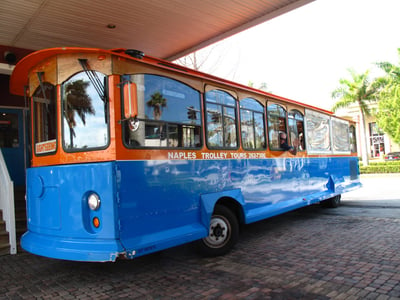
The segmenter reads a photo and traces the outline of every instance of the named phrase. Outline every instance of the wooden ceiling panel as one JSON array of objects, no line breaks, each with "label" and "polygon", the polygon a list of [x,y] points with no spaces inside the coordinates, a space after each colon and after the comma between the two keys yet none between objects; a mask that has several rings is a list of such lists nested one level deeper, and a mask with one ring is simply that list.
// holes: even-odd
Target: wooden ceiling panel
[{"label": "wooden ceiling panel", "polygon": [[[140,49],[147,54],[167,59],[173,59],[189,53],[234,34],[313,1],[314,0],[258,0],[248,1],[226,0],[110,0],[103,1],[87,0],[2,0],[0,4],[0,45],[36,50],[50,47],[69,46],[95,47],[108,49],[113,48],[129,48]],[[115,25],[113,29],[107,27],[108,24]]]}]

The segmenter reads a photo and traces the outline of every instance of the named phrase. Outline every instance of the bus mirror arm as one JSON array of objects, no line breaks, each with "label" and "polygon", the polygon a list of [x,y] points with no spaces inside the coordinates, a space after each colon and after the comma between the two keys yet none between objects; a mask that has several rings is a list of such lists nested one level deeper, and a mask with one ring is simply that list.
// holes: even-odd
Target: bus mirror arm
[{"label": "bus mirror arm", "polygon": [[130,131],[134,132],[139,128],[140,122],[137,118],[136,115],[135,117],[125,118],[118,121],[119,124],[122,124],[124,122],[128,122],[128,126]]}]

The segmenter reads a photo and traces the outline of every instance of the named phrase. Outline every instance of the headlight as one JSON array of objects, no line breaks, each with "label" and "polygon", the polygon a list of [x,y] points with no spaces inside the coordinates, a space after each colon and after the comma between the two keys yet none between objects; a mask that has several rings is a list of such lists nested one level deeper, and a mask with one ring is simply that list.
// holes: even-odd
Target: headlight
[{"label": "headlight", "polygon": [[94,193],[93,193],[88,196],[88,205],[90,209],[94,211],[99,209],[101,201],[98,195]]}]

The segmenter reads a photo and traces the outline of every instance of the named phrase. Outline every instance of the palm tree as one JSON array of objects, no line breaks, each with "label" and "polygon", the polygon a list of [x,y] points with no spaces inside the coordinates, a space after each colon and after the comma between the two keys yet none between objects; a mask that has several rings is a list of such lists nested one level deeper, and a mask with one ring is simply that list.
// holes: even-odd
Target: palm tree
[{"label": "palm tree", "polygon": [[[400,129],[399,131],[400,123],[400,65],[393,64],[389,62],[381,62],[376,65],[385,72],[386,76],[378,79],[382,84],[382,89],[380,94],[379,107],[377,115],[377,120],[379,127],[383,129],[396,143],[400,143]],[[400,48],[397,48],[398,54],[400,60]]]},{"label": "palm tree", "polygon": [[369,70],[361,74],[357,74],[353,69],[349,69],[351,80],[345,79],[339,79],[340,87],[332,92],[332,98],[337,100],[332,109],[334,112],[340,108],[345,108],[353,104],[357,105],[359,109],[360,120],[361,146],[362,161],[364,165],[368,165],[368,154],[365,130],[365,116],[370,116],[370,111],[367,104],[372,101],[376,101],[380,85],[375,81],[370,82],[369,75]]},{"label": "palm tree", "polygon": [[90,114],[95,115],[95,110],[92,104],[92,100],[86,91],[90,83],[81,79],[79,80],[73,81],[67,84],[65,88],[66,100],[66,104],[64,110],[64,114],[67,120],[69,126],[70,132],[70,147],[73,148],[73,137],[77,135],[75,135],[74,127],[76,126],[75,113],[79,116],[83,124],[86,124],[86,119],[85,115]]},{"label": "palm tree", "polygon": [[147,106],[153,108],[153,115],[155,120],[160,120],[161,118],[162,112],[162,108],[167,106],[167,101],[160,92],[155,92],[155,93],[151,95],[151,99],[147,102]]}]

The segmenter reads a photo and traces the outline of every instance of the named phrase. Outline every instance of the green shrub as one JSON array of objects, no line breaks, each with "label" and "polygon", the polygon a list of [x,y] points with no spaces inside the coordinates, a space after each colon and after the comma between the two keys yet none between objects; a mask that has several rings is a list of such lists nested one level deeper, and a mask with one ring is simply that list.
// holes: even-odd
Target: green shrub
[{"label": "green shrub", "polygon": [[380,162],[370,162],[368,166],[363,166],[361,162],[359,163],[360,169],[360,173],[362,174],[383,173],[400,173],[400,161],[393,161],[385,162],[387,161],[382,161]]}]

